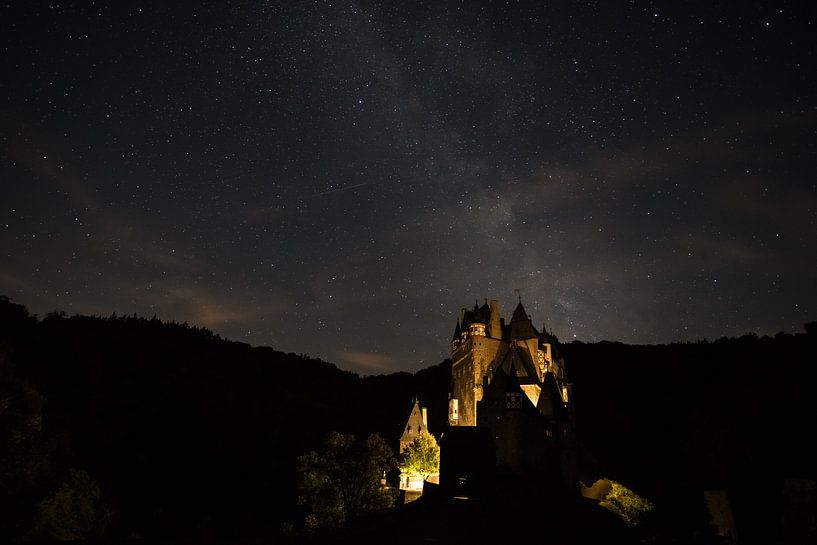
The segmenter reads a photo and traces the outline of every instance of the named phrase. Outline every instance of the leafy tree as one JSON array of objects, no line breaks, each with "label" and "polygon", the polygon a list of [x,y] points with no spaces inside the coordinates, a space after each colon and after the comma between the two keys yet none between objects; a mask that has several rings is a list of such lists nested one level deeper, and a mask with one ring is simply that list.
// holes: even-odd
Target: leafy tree
[{"label": "leafy tree", "polygon": [[652,503],[621,484],[617,482],[610,480],[612,486],[610,491],[607,495],[599,504],[608,509],[620,517],[628,526],[637,526],[641,517],[648,512],[653,511],[654,507]]},{"label": "leafy tree", "polygon": [[362,513],[392,506],[395,498],[381,483],[381,478],[394,464],[393,452],[379,435],[373,433],[365,441],[356,439],[354,435],[331,432],[326,438],[322,452],[310,451],[299,458],[299,468],[301,475],[299,490],[299,503],[309,510],[304,523],[308,529],[336,526]]},{"label": "leafy tree", "polygon": [[399,459],[398,466],[402,473],[410,475],[420,475],[424,480],[431,474],[439,472],[440,450],[435,438],[429,433],[423,432],[412,441],[404,450],[401,454]]},{"label": "leafy tree", "polygon": [[71,469],[66,480],[55,493],[41,502],[32,537],[41,539],[65,541],[101,537],[107,527],[111,514],[101,505],[99,487],[86,471]]}]

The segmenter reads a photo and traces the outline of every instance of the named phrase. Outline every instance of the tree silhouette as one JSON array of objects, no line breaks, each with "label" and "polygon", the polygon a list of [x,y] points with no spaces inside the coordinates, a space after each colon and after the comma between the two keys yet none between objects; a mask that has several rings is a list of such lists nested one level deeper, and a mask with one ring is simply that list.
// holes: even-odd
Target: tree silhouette
[{"label": "tree silhouette", "polygon": [[319,527],[336,526],[365,512],[393,506],[393,494],[381,484],[381,478],[394,464],[393,452],[379,435],[373,433],[364,441],[356,439],[354,435],[332,432],[327,436],[322,452],[311,451],[300,457],[299,468],[302,476],[299,485],[299,501],[308,511],[305,521],[306,527],[312,529]]},{"label": "tree silhouette", "polygon": [[41,502],[31,537],[38,539],[65,541],[102,537],[110,519],[110,513],[101,503],[99,487],[86,471],[72,469],[65,480],[56,492]]}]

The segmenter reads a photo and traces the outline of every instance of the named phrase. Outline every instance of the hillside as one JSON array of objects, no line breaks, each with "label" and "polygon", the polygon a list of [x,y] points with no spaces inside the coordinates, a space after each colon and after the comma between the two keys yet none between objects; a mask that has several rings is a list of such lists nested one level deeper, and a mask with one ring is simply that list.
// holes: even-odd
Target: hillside
[{"label": "hillside", "polygon": [[[0,300],[0,412],[3,517],[0,538],[22,537],[31,524],[39,502],[58,488],[71,468],[84,470],[98,485],[110,517],[107,534],[116,537],[267,536],[297,517],[295,457],[316,446],[329,430],[366,434],[377,431],[395,446],[415,394],[429,407],[430,429],[439,436],[445,426],[450,361],[420,371],[362,378],[320,360],[224,340],[204,329],[134,317],[94,317],[51,315],[38,321],[21,306]],[[776,535],[781,518],[780,498],[787,478],[814,479],[817,452],[807,439],[807,416],[817,414],[817,402],[809,390],[815,382],[816,334],[755,337],[659,346],[630,346],[617,343],[571,343],[561,347],[574,383],[579,438],[585,446],[584,473],[586,480],[605,475],[627,483],[660,503],[686,505],[705,488],[734,489],[736,516],[759,537]]]},{"label": "hillside", "polygon": [[[15,527],[25,526],[35,503],[58,486],[69,468],[85,469],[99,484],[102,495],[114,513],[113,525],[120,534],[179,536],[203,531],[221,534],[256,534],[295,516],[295,457],[316,446],[330,429],[361,434],[379,432],[395,447],[415,395],[428,402],[432,431],[439,434],[444,423],[449,367],[447,362],[414,374],[404,373],[363,378],[320,360],[224,340],[203,329],[132,317],[101,318],[51,315],[38,322],[21,307],[5,301],[0,302],[0,394],[9,407],[2,415],[3,442],[14,447],[3,460],[3,509],[14,516],[3,517],[2,535],[15,535]],[[35,469],[23,468],[36,457]]]}]

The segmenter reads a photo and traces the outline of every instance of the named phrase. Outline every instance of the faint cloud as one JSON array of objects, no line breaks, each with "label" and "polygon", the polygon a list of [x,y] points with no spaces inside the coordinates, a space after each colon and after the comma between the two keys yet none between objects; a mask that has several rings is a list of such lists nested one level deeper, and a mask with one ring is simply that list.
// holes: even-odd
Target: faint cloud
[{"label": "faint cloud", "polygon": [[351,351],[342,351],[339,356],[341,360],[354,366],[362,370],[368,370],[378,372],[391,372],[397,368],[397,361],[389,357],[374,353]]},{"label": "faint cloud", "polygon": [[36,292],[36,288],[31,282],[11,273],[0,271],[0,296],[10,292],[15,292],[19,293],[23,292],[27,292],[31,293]]},{"label": "faint cloud", "polygon": [[120,253],[129,257],[138,264],[146,263],[179,272],[188,273],[205,268],[205,264],[196,258],[178,253],[174,249],[153,241],[151,237],[147,236],[133,221],[124,221],[120,218],[104,217],[100,219],[100,232],[105,233],[109,244],[120,249]]},{"label": "faint cloud", "polygon": [[173,312],[173,316],[189,316],[191,321],[197,325],[201,324],[209,328],[214,328],[226,323],[243,322],[249,321],[254,318],[254,315],[243,310],[226,298],[214,297],[208,290],[186,287],[173,287],[165,290],[170,299],[166,305],[176,308]]}]

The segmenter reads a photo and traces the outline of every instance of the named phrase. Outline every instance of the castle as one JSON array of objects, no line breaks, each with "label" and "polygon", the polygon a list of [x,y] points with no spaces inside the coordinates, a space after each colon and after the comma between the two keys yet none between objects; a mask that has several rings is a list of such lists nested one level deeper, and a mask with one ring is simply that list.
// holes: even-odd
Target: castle
[{"label": "castle", "polygon": [[[520,299],[508,324],[501,316],[496,299],[461,311],[451,342],[452,370],[448,421],[454,434],[449,434],[449,443],[455,436],[466,437],[466,430],[455,432],[460,427],[477,427],[484,436],[492,438],[495,448],[497,475],[521,477],[533,483],[553,485],[552,489],[576,489],[576,464],[571,384],[567,378],[563,361],[558,352],[558,339],[543,326],[541,332],[534,327]],[[457,472],[455,459],[452,471]]]}]

